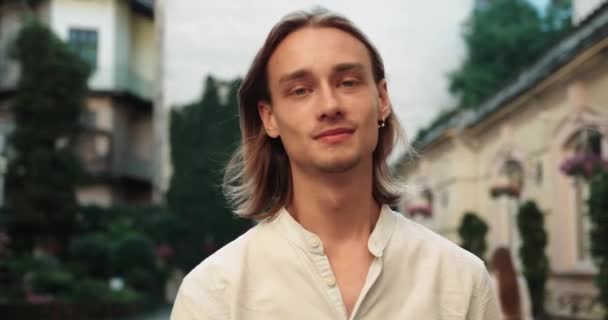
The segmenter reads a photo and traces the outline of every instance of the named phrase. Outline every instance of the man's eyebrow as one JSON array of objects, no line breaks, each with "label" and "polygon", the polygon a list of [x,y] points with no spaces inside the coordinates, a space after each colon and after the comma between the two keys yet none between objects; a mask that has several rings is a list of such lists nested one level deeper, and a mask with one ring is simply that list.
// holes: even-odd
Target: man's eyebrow
[{"label": "man's eyebrow", "polygon": [[342,64],[338,64],[333,67],[333,71],[339,73],[350,71],[360,71],[364,69],[364,68],[363,64],[359,63],[340,63]]},{"label": "man's eyebrow", "polygon": [[279,82],[279,84],[293,80],[301,79],[306,77],[310,75],[310,71],[306,69],[300,69],[286,74],[280,77]]},{"label": "man's eyebrow", "polygon": [[[307,69],[301,69],[288,73],[280,77],[279,81],[279,85],[289,81],[301,79],[310,76],[311,72]],[[360,71],[364,69],[363,64],[359,63],[341,63],[336,65],[332,68],[333,72],[337,73],[341,73],[351,71]]]}]

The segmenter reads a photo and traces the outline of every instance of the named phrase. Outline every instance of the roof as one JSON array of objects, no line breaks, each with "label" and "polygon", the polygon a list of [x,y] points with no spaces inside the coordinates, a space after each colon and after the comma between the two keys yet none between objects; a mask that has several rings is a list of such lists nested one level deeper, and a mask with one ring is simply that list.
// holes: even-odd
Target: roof
[{"label": "roof", "polygon": [[455,128],[460,129],[473,127],[503,108],[511,101],[521,95],[552,74],[558,69],[566,64],[579,54],[608,36],[608,1],[604,1],[602,5],[599,7],[584,20],[566,37],[546,53],[534,64],[521,73],[515,80],[484,102],[475,110],[464,110],[458,113],[448,121],[433,129],[414,145],[419,149],[429,145],[446,134],[449,129]]}]

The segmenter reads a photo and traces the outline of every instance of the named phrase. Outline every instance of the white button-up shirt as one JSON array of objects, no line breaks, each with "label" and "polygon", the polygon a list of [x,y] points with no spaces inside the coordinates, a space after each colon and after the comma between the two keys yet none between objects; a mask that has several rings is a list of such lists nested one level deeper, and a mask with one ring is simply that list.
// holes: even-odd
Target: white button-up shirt
[{"label": "white button-up shirt", "polygon": [[[186,276],[179,290],[171,316],[172,320],[210,319],[214,320],[241,319],[253,320],[286,319],[302,320],[347,319],[347,313],[329,261],[319,237],[304,228],[283,208],[271,219],[265,220],[206,259]],[[369,238],[368,247],[374,257],[361,293],[349,319],[403,319],[424,320],[440,319],[499,320],[498,307],[484,263],[473,255],[424,227],[383,206],[377,223]]]}]

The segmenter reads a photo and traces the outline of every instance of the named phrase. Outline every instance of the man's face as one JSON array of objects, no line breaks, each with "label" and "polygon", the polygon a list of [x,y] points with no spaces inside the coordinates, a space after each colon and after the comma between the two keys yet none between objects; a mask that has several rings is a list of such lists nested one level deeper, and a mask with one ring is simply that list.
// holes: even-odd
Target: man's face
[{"label": "man's face", "polygon": [[317,172],[334,173],[349,171],[365,160],[370,160],[378,140],[378,121],[388,118],[390,110],[390,104],[387,93],[386,82],[376,83],[373,76],[370,56],[364,44],[350,34],[334,28],[318,28],[306,27],[292,33],[281,42],[269,60],[267,70],[271,101],[262,101],[257,105],[267,133],[272,137],[280,137],[292,164],[304,170],[313,170]]}]

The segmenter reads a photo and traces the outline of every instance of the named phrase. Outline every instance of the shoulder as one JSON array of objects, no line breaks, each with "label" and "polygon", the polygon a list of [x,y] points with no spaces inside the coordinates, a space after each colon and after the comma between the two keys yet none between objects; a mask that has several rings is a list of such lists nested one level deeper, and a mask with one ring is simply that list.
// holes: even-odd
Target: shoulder
[{"label": "shoulder", "polygon": [[232,276],[238,273],[238,268],[242,265],[243,259],[247,256],[247,252],[254,240],[258,232],[259,226],[255,226],[236,239],[227,244],[205,259],[189,272],[185,277],[182,285],[184,289],[197,290],[208,290],[215,291],[220,290],[230,285],[230,280],[235,278]]},{"label": "shoulder", "polygon": [[210,290],[222,290],[232,285],[241,273],[245,272],[250,262],[256,259],[257,255],[262,248],[269,243],[276,242],[276,236],[274,230],[274,220],[264,220],[259,223],[237,238],[215,252],[204,260],[189,272],[184,279],[183,286],[188,286],[194,288]]},{"label": "shoulder", "polygon": [[446,305],[453,303],[460,306],[467,306],[467,319],[482,320],[499,319],[498,311],[494,293],[492,289],[489,275],[484,262],[478,257],[449,240],[427,228],[397,213],[393,213],[397,216],[396,223],[397,229],[395,233],[401,252],[406,252],[406,259],[415,260],[422,276],[431,273],[438,281],[442,298]]},{"label": "shoulder", "polygon": [[449,265],[449,270],[455,273],[474,274],[486,274],[487,272],[484,262],[478,257],[451,241],[426,227],[411,220],[396,212],[391,212],[395,216],[396,224],[396,228],[394,236],[398,245],[418,256],[437,260],[437,263]]},{"label": "shoulder", "polygon": [[256,226],[205,259],[185,276],[180,286],[172,311],[171,319],[227,319],[228,300],[240,269],[244,267],[242,261],[253,239],[258,231],[258,226]]}]

